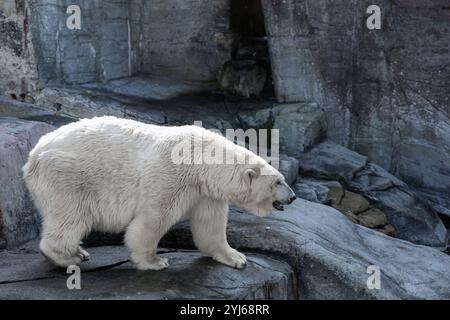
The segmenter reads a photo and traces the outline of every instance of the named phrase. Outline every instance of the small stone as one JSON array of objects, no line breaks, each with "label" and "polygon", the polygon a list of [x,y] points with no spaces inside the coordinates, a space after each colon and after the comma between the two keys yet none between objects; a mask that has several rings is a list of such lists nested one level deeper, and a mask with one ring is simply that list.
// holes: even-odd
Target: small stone
[{"label": "small stone", "polygon": [[344,190],[340,184],[335,185],[329,186],[329,194],[328,194],[332,204],[334,205],[338,205],[341,203],[342,199],[344,196]]},{"label": "small stone", "polygon": [[388,224],[389,225],[386,225],[381,228],[374,229],[385,234],[389,236],[394,236],[396,231],[394,227],[392,225]]},{"label": "small stone", "polygon": [[268,225],[266,228],[265,226],[265,230],[268,231],[271,229]]},{"label": "small stone", "polygon": [[358,222],[362,225],[371,228],[376,228],[384,226],[387,224],[387,219],[385,213],[380,210],[375,208],[372,208],[368,210],[359,214],[357,217]]},{"label": "small stone", "polygon": [[349,211],[355,214],[357,214],[366,211],[369,207],[369,202],[362,196],[358,194],[349,191],[345,191],[344,196],[341,201],[340,206],[345,209],[343,210]]}]

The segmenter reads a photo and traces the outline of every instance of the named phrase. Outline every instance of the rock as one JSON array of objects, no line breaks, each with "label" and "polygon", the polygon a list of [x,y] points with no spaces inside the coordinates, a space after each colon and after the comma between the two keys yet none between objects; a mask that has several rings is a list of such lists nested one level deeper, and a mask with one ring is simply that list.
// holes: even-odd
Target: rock
[{"label": "rock", "polygon": [[292,157],[289,157],[285,155],[281,155],[280,157],[279,170],[284,176],[285,177],[285,181],[290,185],[291,185],[297,180],[299,168],[299,164],[298,160]]},{"label": "rock", "polygon": [[311,103],[297,103],[291,104],[276,105],[272,108],[268,108],[256,111],[248,112],[242,112],[240,116],[247,126],[252,128],[275,129],[279,130],[280,145],[281,151],[290,156],[296,157],[302,152],[306,151],[316,144],[323,138],[325,131],[324,116],[324,112],[317,104]]},{"label": "rock", "polygon": [[389,189],[393,187],[408,187],[405,183],[386,171],[386,170],[375,164],[371,162],[368,162],[365,167],[360,170],[356,172],[354,178],[348,183],[352,188],[360,192],[383,191]]},{"label": "rock", "polygon": [[163,271],[152,271],[144,272],[136,270],[128,260],[129,252],[124,246],[99,247],[88,249],[91,254],[91,259],[81,264],[81,290],[68,290],[66,286],[67,276],[65,270],[54,269],[38,252],[37,243],[30,249],[11,253],[7,252],[0,252],[0,299],[139,299],[163,300],[172,299],[273,299],[293,299],[295,295],[295,282],[293,272],[288,264],[256,254],[248,254],[248,263],[245,269],[239,270],[222,265],[207,257],[202,257],[198,252],[161,250],[160,254],[170,260],[170,267]]},{"label": "rock", "polygon": [[[387,216],[388,221],[396,230],[397,237],[419,244],[434,246],[443,249],[447,246],[448,235],[446,230],[438,216],[427,204],[420,200],[408,186],[379,166],[372,163],[364,156],[328,141],[320,144],[308,152],[298,157],[301,175],[330,180],[338,180],[347,188],[360,194],[370,201],[371,205],[383,211]],[[346,210],[341,204],[335,208]]]},{"label": "rock", "polygon": [[0,95],[4,95],[22,101],[32,101],[34,93],[36,95],[37,80],[38,76],[36,67],[31,61],[29,52],[25,49],[31,47],[30,39],[27,34],[28,20],[25,9],[19,5],[13,0],[3,0],[0,4]]},{"label": "rock", "polygon": [[366,166],[368,158],[346,148],[331,142],[326,141],[318,145],[307,153],[302,154],[298,157],[300,164],[300,172],[305,176],[312,176],[316,178],[321,178],[329,180],[335,180],[342,181],[348,184],[352,181],[355,174]]},{"label": "rock", "polygon": [[242,96],[248,98],[252,96],[259,96],[263,90],[266,82],[267,76],[265,68],[261,66],[254,61],[250,60],[239,60],[235,61],[229,61],[224,64],[219,76],[219,84],[221,89],[229,93]]},{"label": "rock", "polygon": [[133,50],[138,55],[135,62],[136,71],[149,74],[166,75],[180,79],[195,81],[216,81],[221,67],[231,56],[231,47],[234,37],[230,30],[229,3],[219,0],[215,0],[204,3],[190,0],[186,1],[174,0],[151,2],[143,0],[124,2],[128,5],[132,5],[127,18],[134,22],[132,28],[132,38]]},{"label": "rock", "polygon": [[293,189],[297,196],[298,197],[310,201],[323,204],[328,204],[330,201],[329,192],[330,194],[330,188],[327,182],[322,182],[317,180],[309,179],[302,179],[294,185]]},{"label": "rock", "polygon": [[368,210],[361,213],[357,215],[357,219],[360,224],[369,228],[377,228],[385,226],[387,223],[387,219],[385,214],[381,210],[374,208],[372,208]]},{"label": "rock", "polygon": [[29,30],[33,37],[33,43],[36,53],[36,61],[39,77],[47,82],[53,82],[57,79],[66,84],[78,84],[126,77],[138,72],[150,74],[165,74],[174,77],[196,80],[211,80],[216,78],[221,66],[229,56],[229,40],[226,36],[228,22],[221,14],[223,4],[218,2],[210,3],[206,6],[199,6],[193,2],[189,3],[189,14],[185,13],[184,6],[175,0],[150,4],[145,1],[133,1],[120,0],[112,2],[106,1],[84,3],[83,34],[74,34],[58,21],[66,19],[66,9],[61,3],[55,4],[50,1],[39,3],[32,1],[28,4],[29,10]]},{"label": "rock", "polygon": [[[389,235],[393,235],[395,231],[394,227],[387,224],[386,214],[382,211],[376,208],[370,206],[369,202],[365,198],[360,195],[343,189],[341,184],[336,181],[331,181],[308,178],[304,178],[295,183],[293,187],[294,191],[298,197],[306,200],[322,204],[330,205],[337,210],[345,215],[348,219],[354,223],[360,224],[366,227],[371,228]],[[371,190],[374,188],[368,188]]]},{"label": "rock", "polygon": [[349,191],[345,191],[343,198],[341,199],[340,206],[343,210],[352,212],[353,214],[357,214],[361,212],[366,211],[369,207],[369,202],[363,197],[358,194]]},{"label": "rock", "polygon": [[[240,101],[236,102],[231,101],[222,95],[208,94],[187,95],[185,91],[179,98],[169,97],[180,90],[186,90],[184,85],[171,90],[164,90],[163,95],[157,93],[161,82],[166,85],[174,82],[147,79],[146,85],[142,84],[145,80],[137,78],[126,81],[114,81],[103,84],[93,84],[88,86],[89,90],[83,87],[57,88],[44,88],[36,98],[36,105],[47,110],[56,115],[77,118],[90,118],[101,115],[107,115],[131,119],[147,123],[161,125],[191,125],[200,119],[204,127],[222,130],[240,127],[233,113],[235,108],[244,105],[251,107],[253,102],[249,101],[244,102]],[[138,89],[149,88],[146,99],[140,99],[133,96],[125,96],[119,92],[130,91],[135,94],[132,90],[136,83],[140,83]],[[222,105],[226,102],[231,111],[225,110]],[[118,83],[122,84],[122,88],[118,90]],[[127,87],[127,82],[131,82],[131,87]],[[152,98],[153,94],[158,95]]]},{"label": "rock", "polygon": [[[450,256],[430,247],[418,245],[388,236],[352,223],[336,210],[330,207],[298,199],[283,212],[264,218],[259,218],[239,212],[230,213],[227,235],[232,246],[250,251],[254,250],[281,258],[292,266],[296,273],[298,284],[298,298],[303,299],[450,299],[450,275],[448,271]],[[188,222],[183,222],[175,227],[162,241],[162,245],[173,247],[189,247],[193,245]],[[373,265],[379,266],[381,271],[381,290],[369,290],[366,285],[369,275],[366,268]]]},{"label": "rock", "polygon": [[420,197],[428,200],[428,203],[439,215],[443,216],[450,217],[450,199],[447,199],[444,197],[438,192],[433,192],[429,190],[423,191],[425,190],[419,190],[415,189],[416,192]]},{"label": "rock", "polygon": [[388,224],[380,228],[377,228],[376,230],[390,236],[394,236],[395,234],[395,228],[391,225]]},{"label": "rock", "polygon": [[[318,203],[323,203],[327,201],[327,194],[328,190],[324,188],[321,190],[315,190],[315,188],[310,186],[311,185],[301,183],[297,183],[294,187],[294,191],[299,198]],[[321,198],[319,199],[318,191],[320,192]]]},{"label": "rock", "polygon": [[45,123],[39,122],[21,120],[13,118],[0,118],[0,184],[2,187],[0,194],[0,248],[4,247],[13,248],[29,240],[36,238],[39,234],[39,219],[22,178],[22,168],[28,158],[28,153],[38,141],[41,136],[55,129],[56,128]]},{"label": "rock", "polygon": [[330,186],[329,187],[329,191],[328,195],[331,201],[331,204],[334,205],[338,205],[341,203],[343,196],[344,198],[345,191],[340,183],[336,182],[332,182],[335,184]]},{"label": "rock", "polygon": [[395,227],[397,237],[419,244],[434,246],[445,250],[448,240],[448,232],[440,219],[431,208],[417,200],[413,195],[406,191],[398,188],[393,188],[386,191],[379,191],[373,194],[374,198],[374,205],[386,213],[389,223]]}]

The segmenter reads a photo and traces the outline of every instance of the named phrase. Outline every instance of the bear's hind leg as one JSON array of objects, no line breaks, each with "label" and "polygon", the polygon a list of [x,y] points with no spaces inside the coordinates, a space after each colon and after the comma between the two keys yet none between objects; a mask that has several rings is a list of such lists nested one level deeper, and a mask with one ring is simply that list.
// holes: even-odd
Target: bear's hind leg
[{"label": "bear's hind leg", "polygon": [[164,222],[163,220],[157,221],[161,216],[152,219],[149,217],[141,215],[135,218],[128,227],[125,236],[125,242],[131,253],[131,259],[139,270],[161,270],[167,268],[169,265],[167,258],[163,258],[157,255],[157,246],[159,241],[172,225]]},{"label": "bear's hind leg", "polygon": [[67,267],[71,265],[78,265],[89,257],[89,254],[80,247],[80,242],[86,233],[86,231],[82,224],[66,223],[62,225],[55,223],[44,217],[42,238],[40,242],[40,250],[43,255],[57,266],[62,267]]},{"label": "bear's hind leg", "polygon": [[205,198],[198,203],[190,212],[191,228],[195,244],[201,252],[211,257],[218,262],[240,269],[246,265],[246,259],[245,255],[230,247],[227,241],[226,234],[226,230],[228,211],[228,205],[222,201]]}]

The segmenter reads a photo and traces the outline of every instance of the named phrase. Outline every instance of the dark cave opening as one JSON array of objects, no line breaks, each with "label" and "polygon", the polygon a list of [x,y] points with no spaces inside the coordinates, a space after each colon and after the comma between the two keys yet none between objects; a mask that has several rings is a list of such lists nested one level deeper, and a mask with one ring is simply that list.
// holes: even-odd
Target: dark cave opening
[{"label": "dark cave opening", "polygon": [[265,37],[266,35],[265,25],[264,18],[264,14],[260,0],[231,0],[230,7],[230,27],[232,31],[242,35],[250,37]]},{"label": "dark cave opening", "polygon": [[234,42],[231,54],[231,60],[226,63],[223,67],[219,81],[222,88],[226,91],[247,97],[252,96],[268,97],[273,98],[275,94],[272,77],[272,71],[267,37],[265,25],[264,11],[260,0],[231,0],[230,5],[230,29],[234,36]]}]

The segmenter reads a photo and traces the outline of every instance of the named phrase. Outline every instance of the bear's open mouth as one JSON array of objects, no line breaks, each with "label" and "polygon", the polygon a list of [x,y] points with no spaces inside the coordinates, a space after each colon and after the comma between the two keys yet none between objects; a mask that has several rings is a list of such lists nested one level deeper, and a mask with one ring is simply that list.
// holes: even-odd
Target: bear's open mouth
[{"label": "bear's open mouth", "polygon": [[275,209],[279,211],[284,211],[284,207],[283,204],[279,201],[274,201],[272,204]]}]

